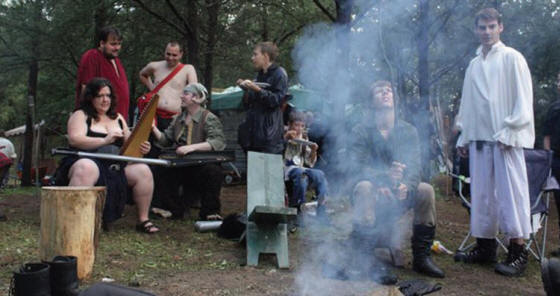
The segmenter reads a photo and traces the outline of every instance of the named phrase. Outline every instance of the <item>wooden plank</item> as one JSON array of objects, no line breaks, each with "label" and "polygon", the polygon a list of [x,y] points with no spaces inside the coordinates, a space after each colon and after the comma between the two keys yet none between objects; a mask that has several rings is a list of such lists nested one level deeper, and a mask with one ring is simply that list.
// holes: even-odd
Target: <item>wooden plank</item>
[{"label": "wooden plank", "polygon": [[247,213],[252,213],[255,206],[259,205],[266,206],[275,206],[280,207],[284,206],[284,177],[282,156],[280,155],[255,152],[248,152],[248,163],[247,188],[248,194],[247,209]]},{"label": "wooden plank", "polygon": [[297,211],[295,208],[283,207],[259,206],[255,206],[253,212],[249,215],[248,220],[254,222],[258,224],[270,224],[287,223],[289,218],[297,215]]}]

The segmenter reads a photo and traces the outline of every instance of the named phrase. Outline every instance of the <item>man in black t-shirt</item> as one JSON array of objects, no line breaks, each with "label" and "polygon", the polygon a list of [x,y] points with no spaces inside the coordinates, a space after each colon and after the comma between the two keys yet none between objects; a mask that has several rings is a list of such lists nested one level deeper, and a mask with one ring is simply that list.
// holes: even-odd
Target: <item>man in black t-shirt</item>
[{"label": "man in black t-shirt", "polygon": [[[544,132],[543,145],[544,149],[554,151],[554,155],[552,165],[552,175],[558,180],[560,180],[560,96],[556,101],[552,103],[548,110],[546,118],[543,127]],[[558,212],[560,215],[560,192],[555,192],[555,199]],[[556,83],[558,94],[560,94],[560,71],[557,75]],[[560,256],[560,248],[550,253],[554,256]]]}]

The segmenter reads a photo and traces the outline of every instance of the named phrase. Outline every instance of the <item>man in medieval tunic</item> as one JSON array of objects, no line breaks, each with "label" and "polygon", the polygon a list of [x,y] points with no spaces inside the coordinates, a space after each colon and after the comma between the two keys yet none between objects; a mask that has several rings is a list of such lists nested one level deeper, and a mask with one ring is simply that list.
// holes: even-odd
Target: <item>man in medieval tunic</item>
[{"label": "man in medieval tunic", "polygon": [[530,200],[523,148],[533,148],[535,136],[534,132],[533,101],[531,75],[524,57],[515,49],[505,46],[500,40],[500,34],[503,30],[502,18],[495,9],[488,8],[477,12],[475,20],[475,33],[479,37],[481,45],[477,51],[477,55],[470,63],[466,71],[460,107],[455,126],[462,132],[456,143],[460,154],[466,156],[468,150],[470,170],[472,203],[471,212],[471,233],[477,240],[476,246],[470,251],[456,254],[455,260],[470,263],[486,264],[496,262],[496,253],[497,245],[495,238],[499,230],[509,238],[509,252],[506,260],[495,266],[495,272],[508,276],[522,275],[527,265],[528,253],[524,240],[529,238],[531,232],[530,217]]}]

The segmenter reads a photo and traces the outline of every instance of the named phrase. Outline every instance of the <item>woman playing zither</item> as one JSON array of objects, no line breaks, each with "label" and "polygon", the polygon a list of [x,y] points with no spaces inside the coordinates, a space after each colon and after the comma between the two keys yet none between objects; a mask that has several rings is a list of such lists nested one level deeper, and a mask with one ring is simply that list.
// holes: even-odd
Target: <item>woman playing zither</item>
[{"label": "woman playing zither", "polygon": [[[107,186],[106,200],[103,215],[103,224],[106,231],[109,224],[121,217],[126,203],[129,199],[127,186],[132,189],[132,200],[136,203],[138,218],[137,231],[151,233],[160,231],[148,218],[148,212],[152,197],[153,189],[153,179],[150,169],[146,164],[136,163],[127,164],[110,160],[87,158],[81,158],[77,156],[68,156],[62,160],[61,164],[57,171],[56,184],[63,186]],[[74,149],[91,152],[118,153],[119,148],[130,135],[130,131],[123,117],[115,111],[116,102],[110,82],[103,78],[94,78],[85,86],[80,106],[69,118],[67,127],[69,144]],[[147,140],[142,144],[140,149],[143,154],[148,153],[151,147]]]}]

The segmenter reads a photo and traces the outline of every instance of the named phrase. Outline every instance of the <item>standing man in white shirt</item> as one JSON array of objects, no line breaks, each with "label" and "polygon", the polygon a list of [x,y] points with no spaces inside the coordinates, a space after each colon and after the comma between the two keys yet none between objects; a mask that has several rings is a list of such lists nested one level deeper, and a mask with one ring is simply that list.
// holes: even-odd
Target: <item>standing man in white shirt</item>
[{"label": "standing man in white shirt", "polygon": [[528,253],[525,243],[531,233],[530,216],[530,200],[523,148],[532,148],[535,140],[531,75],[524,57],[516,50],[506,46],[499,40],[503,27],[500,14],[494,8],[486,8],[477,13],[475,19],[475,33],[479,37],[481,45],[477,51],[477,55],[470,63],[466,71],[460,108],[456,121],[457,128],[462,132],[456,144],[460,154],[466,156],[468,151],[471,182],[471,233],[477,240],[476,246],[468,252],[457,253],[454,260],[469,263],[487,264],[496,262],[496,244],[495,237],[499,230],[510,239],[507,259],[495,266],[495,272],[508,276],[519,276],[524,272],[528,261]]}]

